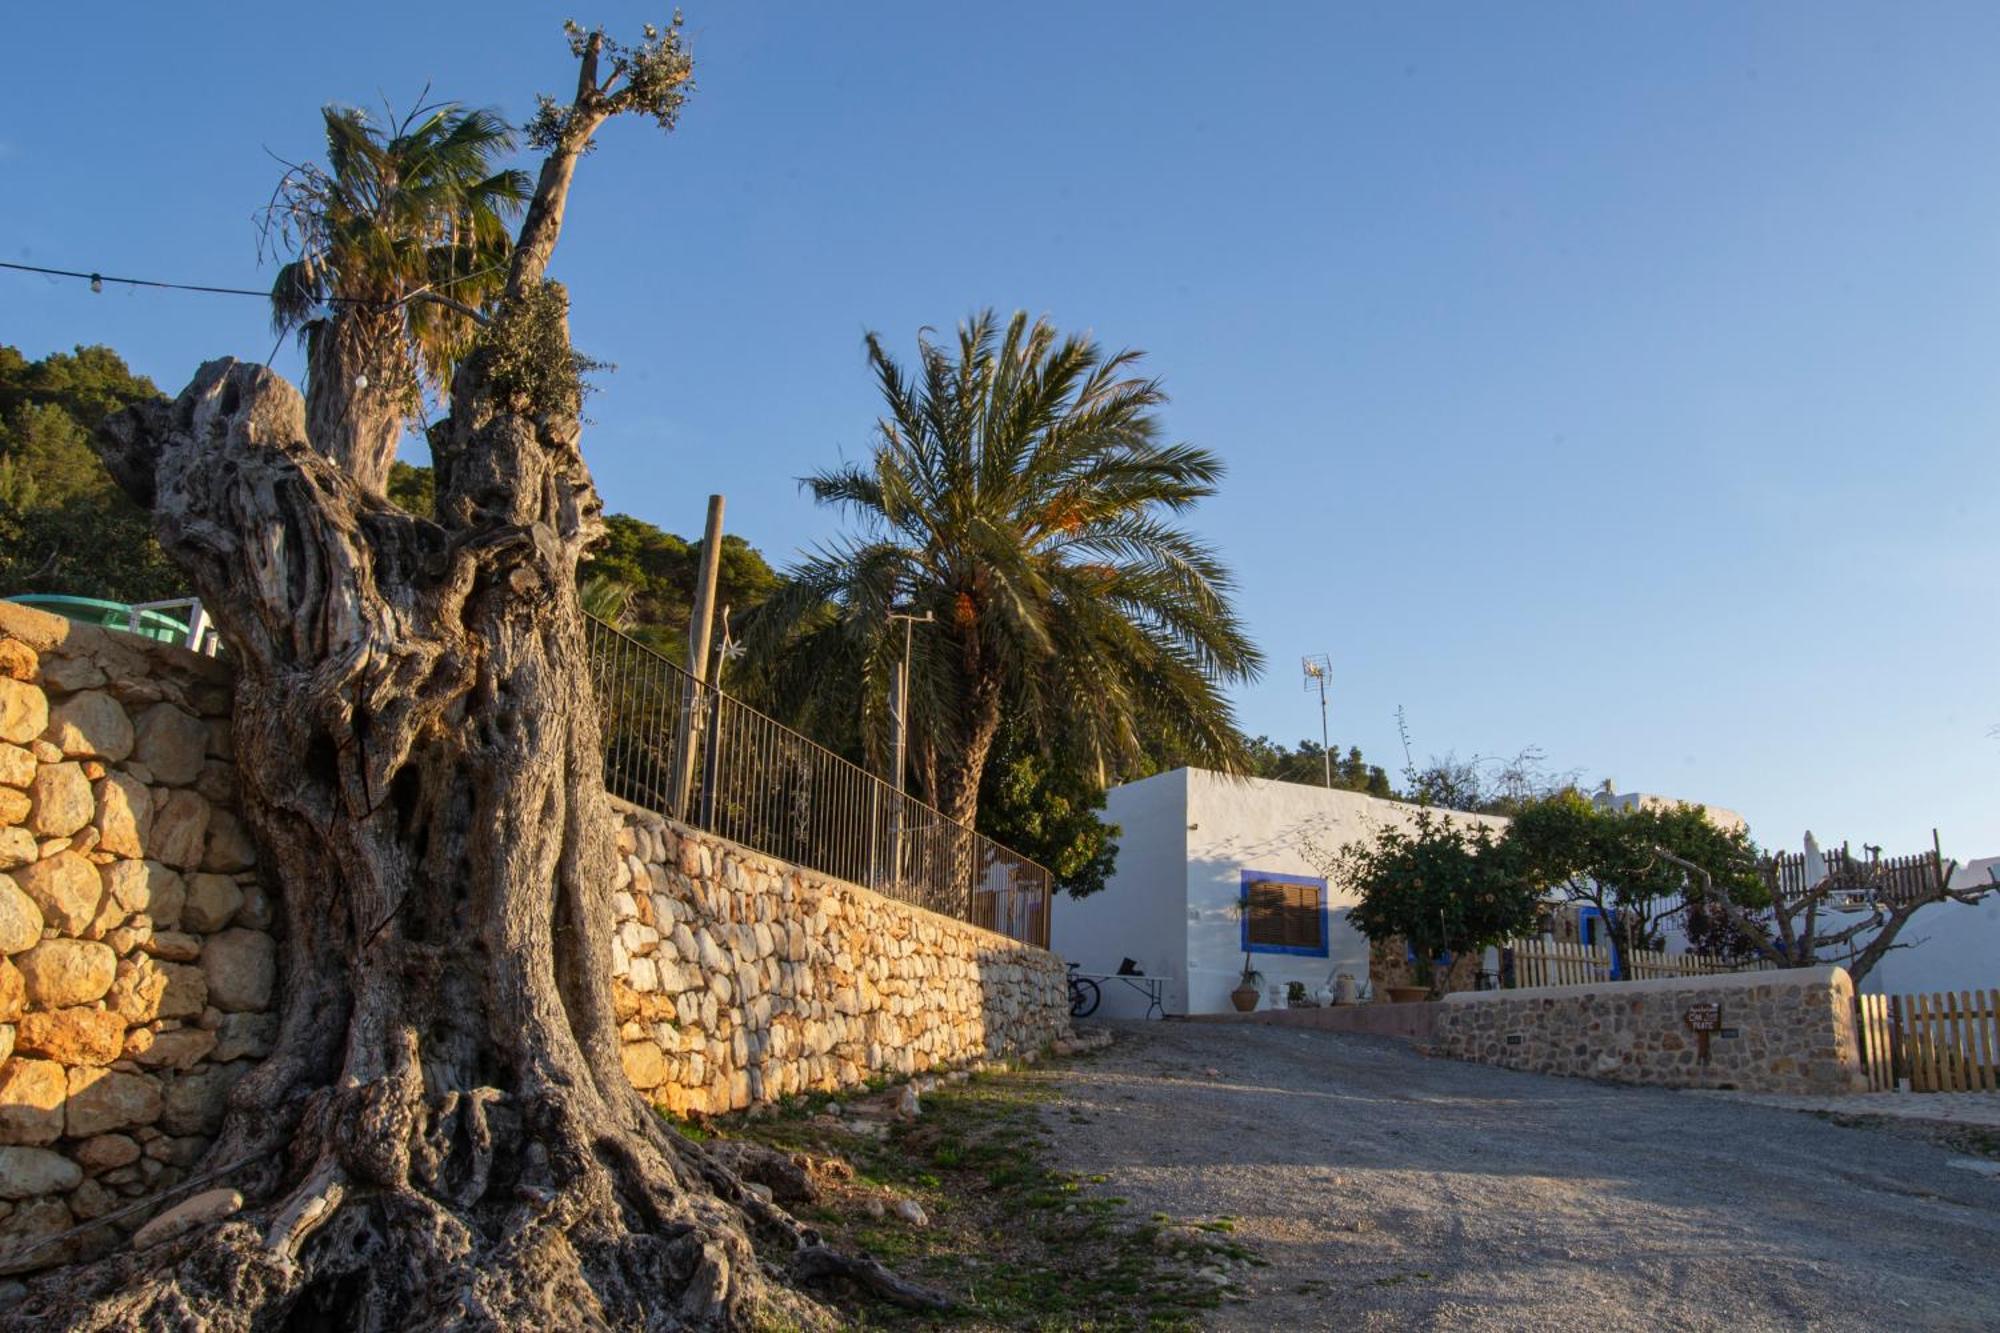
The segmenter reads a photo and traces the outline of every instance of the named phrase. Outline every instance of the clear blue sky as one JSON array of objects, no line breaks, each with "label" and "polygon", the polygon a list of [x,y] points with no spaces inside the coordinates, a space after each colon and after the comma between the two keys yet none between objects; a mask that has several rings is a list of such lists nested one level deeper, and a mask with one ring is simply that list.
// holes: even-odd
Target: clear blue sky
[{"label": "clear blue sky", "polygon": [[[621,367],[595,400],[588,449],[610,506],[691,533],[710,490],[728,494],[731,526],[780,561],[836,528],[797,491],[797,476],[867,445],[874,408],[860,348],[867,327],[899,346],[980,306],[1021,307],[1146,352],[1172,394],[1171,431],[1221,451],[1232,472],[1197,524],[1226,553],[1271,672],[1237,696],[1245,725],[1287,740],[1318,733],[1296,658],[1333,654],[1335,737],[1399,767],[1394,709],[1407,706],[1418,754],[1544,748],[1554,766],[1741,809],[1763,842],[1795,846],[1803,831],[1914,850],[1936,825],[1960,859],[2000,851],[1995,525],[2000,455],[2000,10],[1988,5],[1849,5],[700,5],[689,12],[700,89],[673,137],[621,124],[584,167],[556,270],[572,286],[578,344]],[[283,158],[314,155],[318,104],[442,95],[525,114],[571,73],[555,20],[539,6],[348,6],[261,5],[203,22],[183,6],[16,6],[0,59],[0,259],[259,287],[254,224]],[[205,356],[270,354],[265,313],[251,300],[106,291],[0,273],[0,337],[33,354],[102,341],[174,391]],[[579,17],[635,28],[647,11],[609,3]]]}]

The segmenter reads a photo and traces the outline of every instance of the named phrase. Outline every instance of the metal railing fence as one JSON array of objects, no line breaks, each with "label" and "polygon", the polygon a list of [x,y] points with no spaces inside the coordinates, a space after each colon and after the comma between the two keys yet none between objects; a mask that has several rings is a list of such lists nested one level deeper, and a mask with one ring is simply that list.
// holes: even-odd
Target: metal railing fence
[{"label": "metal railing fence", "polygon": [[600,709],[608,789],[614,795],[746,847],[1041,947],[1048,947],[1052,881],[1046,868],[947,818],[868,772],[688,673],[669,659],[604,622],[586,617],[588,655]]}]

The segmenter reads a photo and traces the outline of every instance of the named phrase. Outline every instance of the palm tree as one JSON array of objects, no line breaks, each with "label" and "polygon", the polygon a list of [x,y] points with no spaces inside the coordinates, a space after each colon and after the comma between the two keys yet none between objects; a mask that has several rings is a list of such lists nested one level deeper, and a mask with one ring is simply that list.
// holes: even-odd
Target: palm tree
[{"label": "palm tree", "polygon": [[301,331],[308,346],[306,397],[309,435],[323,451],[348,466],[359,483],[382,495],[403,424],[420,409],[423,385],[441,386],[470,343],[482,305],[505,286],[511,241],[507,220],[520,212],[531,191],[524,172],[493,168],[494,158],[514,148],[514,134],[496,112],[446,104],[422,106],[382,128],[360,109],[324,107],[328,165],[303,164],[286,171],[265,214],[267,239],[296,256],[279,269],[272,291],[273,323],[279,332]]},{"label": "palm tree", "polygon": [[1212,492],[1224,469],[1214,454],[1188,444],[1164,443],[1156,410],[1166,399],[1157,381],[1135,375],[1138,352],[1103,353],[1095,343],[1017,313],[1002,331],[990,310],[960,325],[955,349],[920,337],[916,375],[907,375],[872,333],[865,346],[886,407],[870,460],[822,471],[804,481],[818,502],[848,507],[862,530],[804,560],[758,622],[758,645],[767,657],[767,685],[806,726],[850,734],[859,690],[863,745],[878,765],[887,747],[887,693],[906,635],[888,620],[891,609],[935,616],[912,637],[910,755],[927,799],[965,826],[976,820],[981,775],[1004,716],[1045,752],[1058,748],[1103,776],[1110,770],[1143,762],[1142,743],[1167,745],[1195,761],[1239,772],[1246,755],[1222,686],[1254,676],[1262,663],[1227,601],[1231,580],[1210,549],[1168,520]]}]

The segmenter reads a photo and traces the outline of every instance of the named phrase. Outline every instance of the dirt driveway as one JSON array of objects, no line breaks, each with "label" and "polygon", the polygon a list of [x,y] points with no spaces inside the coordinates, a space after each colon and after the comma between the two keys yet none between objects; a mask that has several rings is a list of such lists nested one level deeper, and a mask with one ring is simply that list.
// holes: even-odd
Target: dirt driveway
[{"label": "dirt driveway", "polygon": [[1978,1159],[1918,1139],[1706,1096],[1542,1077],[1422,1057],[1391,1041],[1262,1026],[1116,1023],[1117,1044],[1060,1075],[1064,1098],[1047,1113],[1061,1166],[1109,1178],[1094,1188],[1177,1218],[1225,1218],[1269,1267],[1239,1269],[1241,1295],[1212,1316],[1216,1329],[1993,1329],[2000,1326],[2000,1180],[1970,1168]]}]

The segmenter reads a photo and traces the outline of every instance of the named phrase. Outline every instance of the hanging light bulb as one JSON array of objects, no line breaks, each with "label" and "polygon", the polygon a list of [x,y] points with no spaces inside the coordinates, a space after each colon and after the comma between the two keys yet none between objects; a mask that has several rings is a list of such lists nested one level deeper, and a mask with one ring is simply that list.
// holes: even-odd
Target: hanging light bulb
[{"label": "hanging light bulb", "polygon": [[90,290],[94,293],[101,293],[103,290],[103,281],[100,275],[93,273],[90,277]]}]

